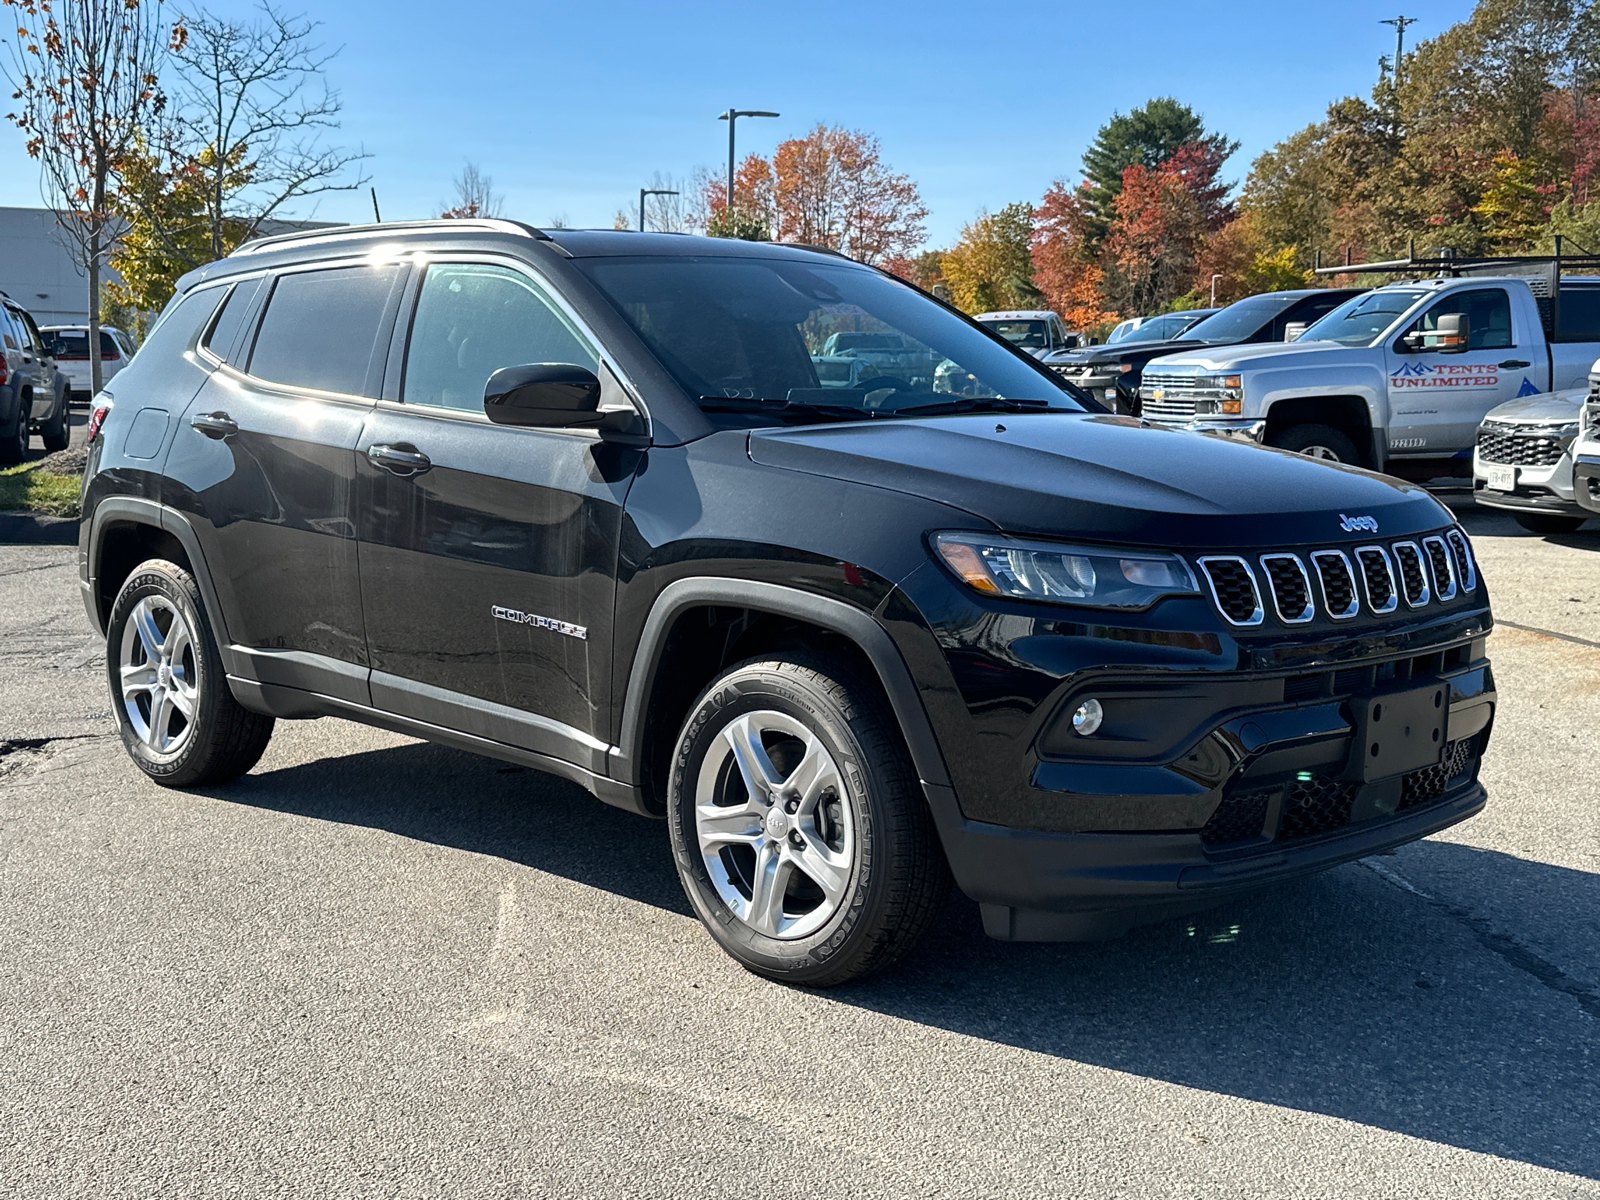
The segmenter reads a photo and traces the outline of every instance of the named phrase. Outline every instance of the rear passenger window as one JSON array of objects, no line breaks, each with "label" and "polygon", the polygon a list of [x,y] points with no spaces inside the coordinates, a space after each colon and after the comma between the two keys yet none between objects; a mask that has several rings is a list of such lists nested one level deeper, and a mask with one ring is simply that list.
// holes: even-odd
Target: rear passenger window
[{"label": "rear passenger window", "polygon": [[406,403],[481,412],[488,377],[501,368],[534,363],[576,364],[598,371],[598,356],[551,300],[530,278],[513,270],[484,264],[434,264],[428,268],[418,301],[406,362],[403,397]]},{"label": "rear passenger window", "polygon": [[230,292],[205,344],[212,354],[226,362],[234,361],[237,356],[229,357],[261,284],[262,276],[238,283]]},{"label": "rear passenger window", "polygon": [[404,267],[394,264],[296,272],[276,279],[249,361],[250,374],[272,382],[350,395],[365,395],[368,374],[390,293]]}]

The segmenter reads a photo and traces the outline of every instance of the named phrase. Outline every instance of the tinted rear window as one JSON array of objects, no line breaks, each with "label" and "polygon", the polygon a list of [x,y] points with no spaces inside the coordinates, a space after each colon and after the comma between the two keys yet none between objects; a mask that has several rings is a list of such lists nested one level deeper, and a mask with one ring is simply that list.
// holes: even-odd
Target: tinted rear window
[{"label": "tinted rear window", "polygon": [[1567,342],[1590,341],[1600,341],[1600,288],[1579,288],[1563,287],[1560,294],[1560,326],[1557,340]]},{"label": "tinted rear window", "polygon": [[390,292],[404,267],[392,264],[300,272],[279,277],[273,289],[249,361],[249,373],[268,381],[350,395],[363,395]]},{"label": "tinted rear window", "polygon": [[233,361],[237,356],[230,355],[262,281],[261,277],[242,281],[232,289],[205,343],[208,350],[225,361]]}]

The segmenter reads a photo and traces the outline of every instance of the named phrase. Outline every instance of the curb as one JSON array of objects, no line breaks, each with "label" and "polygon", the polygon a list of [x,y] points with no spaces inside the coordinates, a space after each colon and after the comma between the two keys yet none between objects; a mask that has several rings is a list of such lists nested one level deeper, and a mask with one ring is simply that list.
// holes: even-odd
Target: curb
[{"label": "curb", "polygon": [[28,513],[0,513],[0,545],[74,545],[78,542],[79,520],[70,518]]}]

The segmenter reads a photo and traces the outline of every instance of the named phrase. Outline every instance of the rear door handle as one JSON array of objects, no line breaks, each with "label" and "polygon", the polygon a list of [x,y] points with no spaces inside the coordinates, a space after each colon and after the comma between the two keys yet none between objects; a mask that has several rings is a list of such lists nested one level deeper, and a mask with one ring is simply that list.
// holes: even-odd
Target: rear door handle
[{"label": "rear door handle", "polygon": [[380,468],[402,477],[420,474],[429,470],[433,464],[427,456],[414,448],[404,445],[373,444],[366,452],[369,461]]},{"label": "rear door handle", "polygon": [[1526,368],[1531,365],[1529,361],[1511,359],[1502,362],[1498,364],[1500,368],[1508,370]]},{"label": "rear door handle", "polygon": [[222,439],[236,434],[240,431],[238,424],[224,412],[194,414],[190,419],[191,426],[213,439]]}]

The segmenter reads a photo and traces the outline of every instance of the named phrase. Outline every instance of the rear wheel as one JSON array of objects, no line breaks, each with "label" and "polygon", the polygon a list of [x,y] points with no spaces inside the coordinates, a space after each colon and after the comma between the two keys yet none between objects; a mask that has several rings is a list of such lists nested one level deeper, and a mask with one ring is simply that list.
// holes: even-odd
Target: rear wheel
[{"label": "rear wheel", "polygon": [[719,944],[746,968],[772,979],[815,987],[834,985],[897,961],[917,945],[937,918],[950,885],[949,871],[903,742],[876,687],[839,662],[797,658],[747,662],[723,674],[695,705],[680,735],[669,787],[669,827],[680,878],[697,913]]},{"label": "rear wheel", "polygon": [[63,390],[59,395],[54,409],[41,430],[44,447],[47,452],[58,452],[68,448],[70,439],[69,408],[69,392]]},{"label": "rear wheel", "polygon": [[1322,460],[1355,465],[1360,465],[1360,455],[1353,441],[1345,434],[1330,426],[1318,424],[1302,424],[1291,426],[1272,435],[1268,440],[1269,445]]},{"label": "rear wheel", "polygon": [[273,731],[274,719],[242,708],[229,691],[216,641],[204,613],[195,580],[185,569],[165,560],[148,560],[132,573],[116,597],[107,631],[107,659],[113,708],[124,745],[134,762],[155,782],[174,788],[226,782],[246,772],[259,760]]},{"label": "rear wheel", "polygon": [[1514,518],[1519,525],[1530,532],[1543,535],[1550,535],[1574,532],[1584,524],[1586,518],[1550,514],[1528,513],[1514,513]]}]

